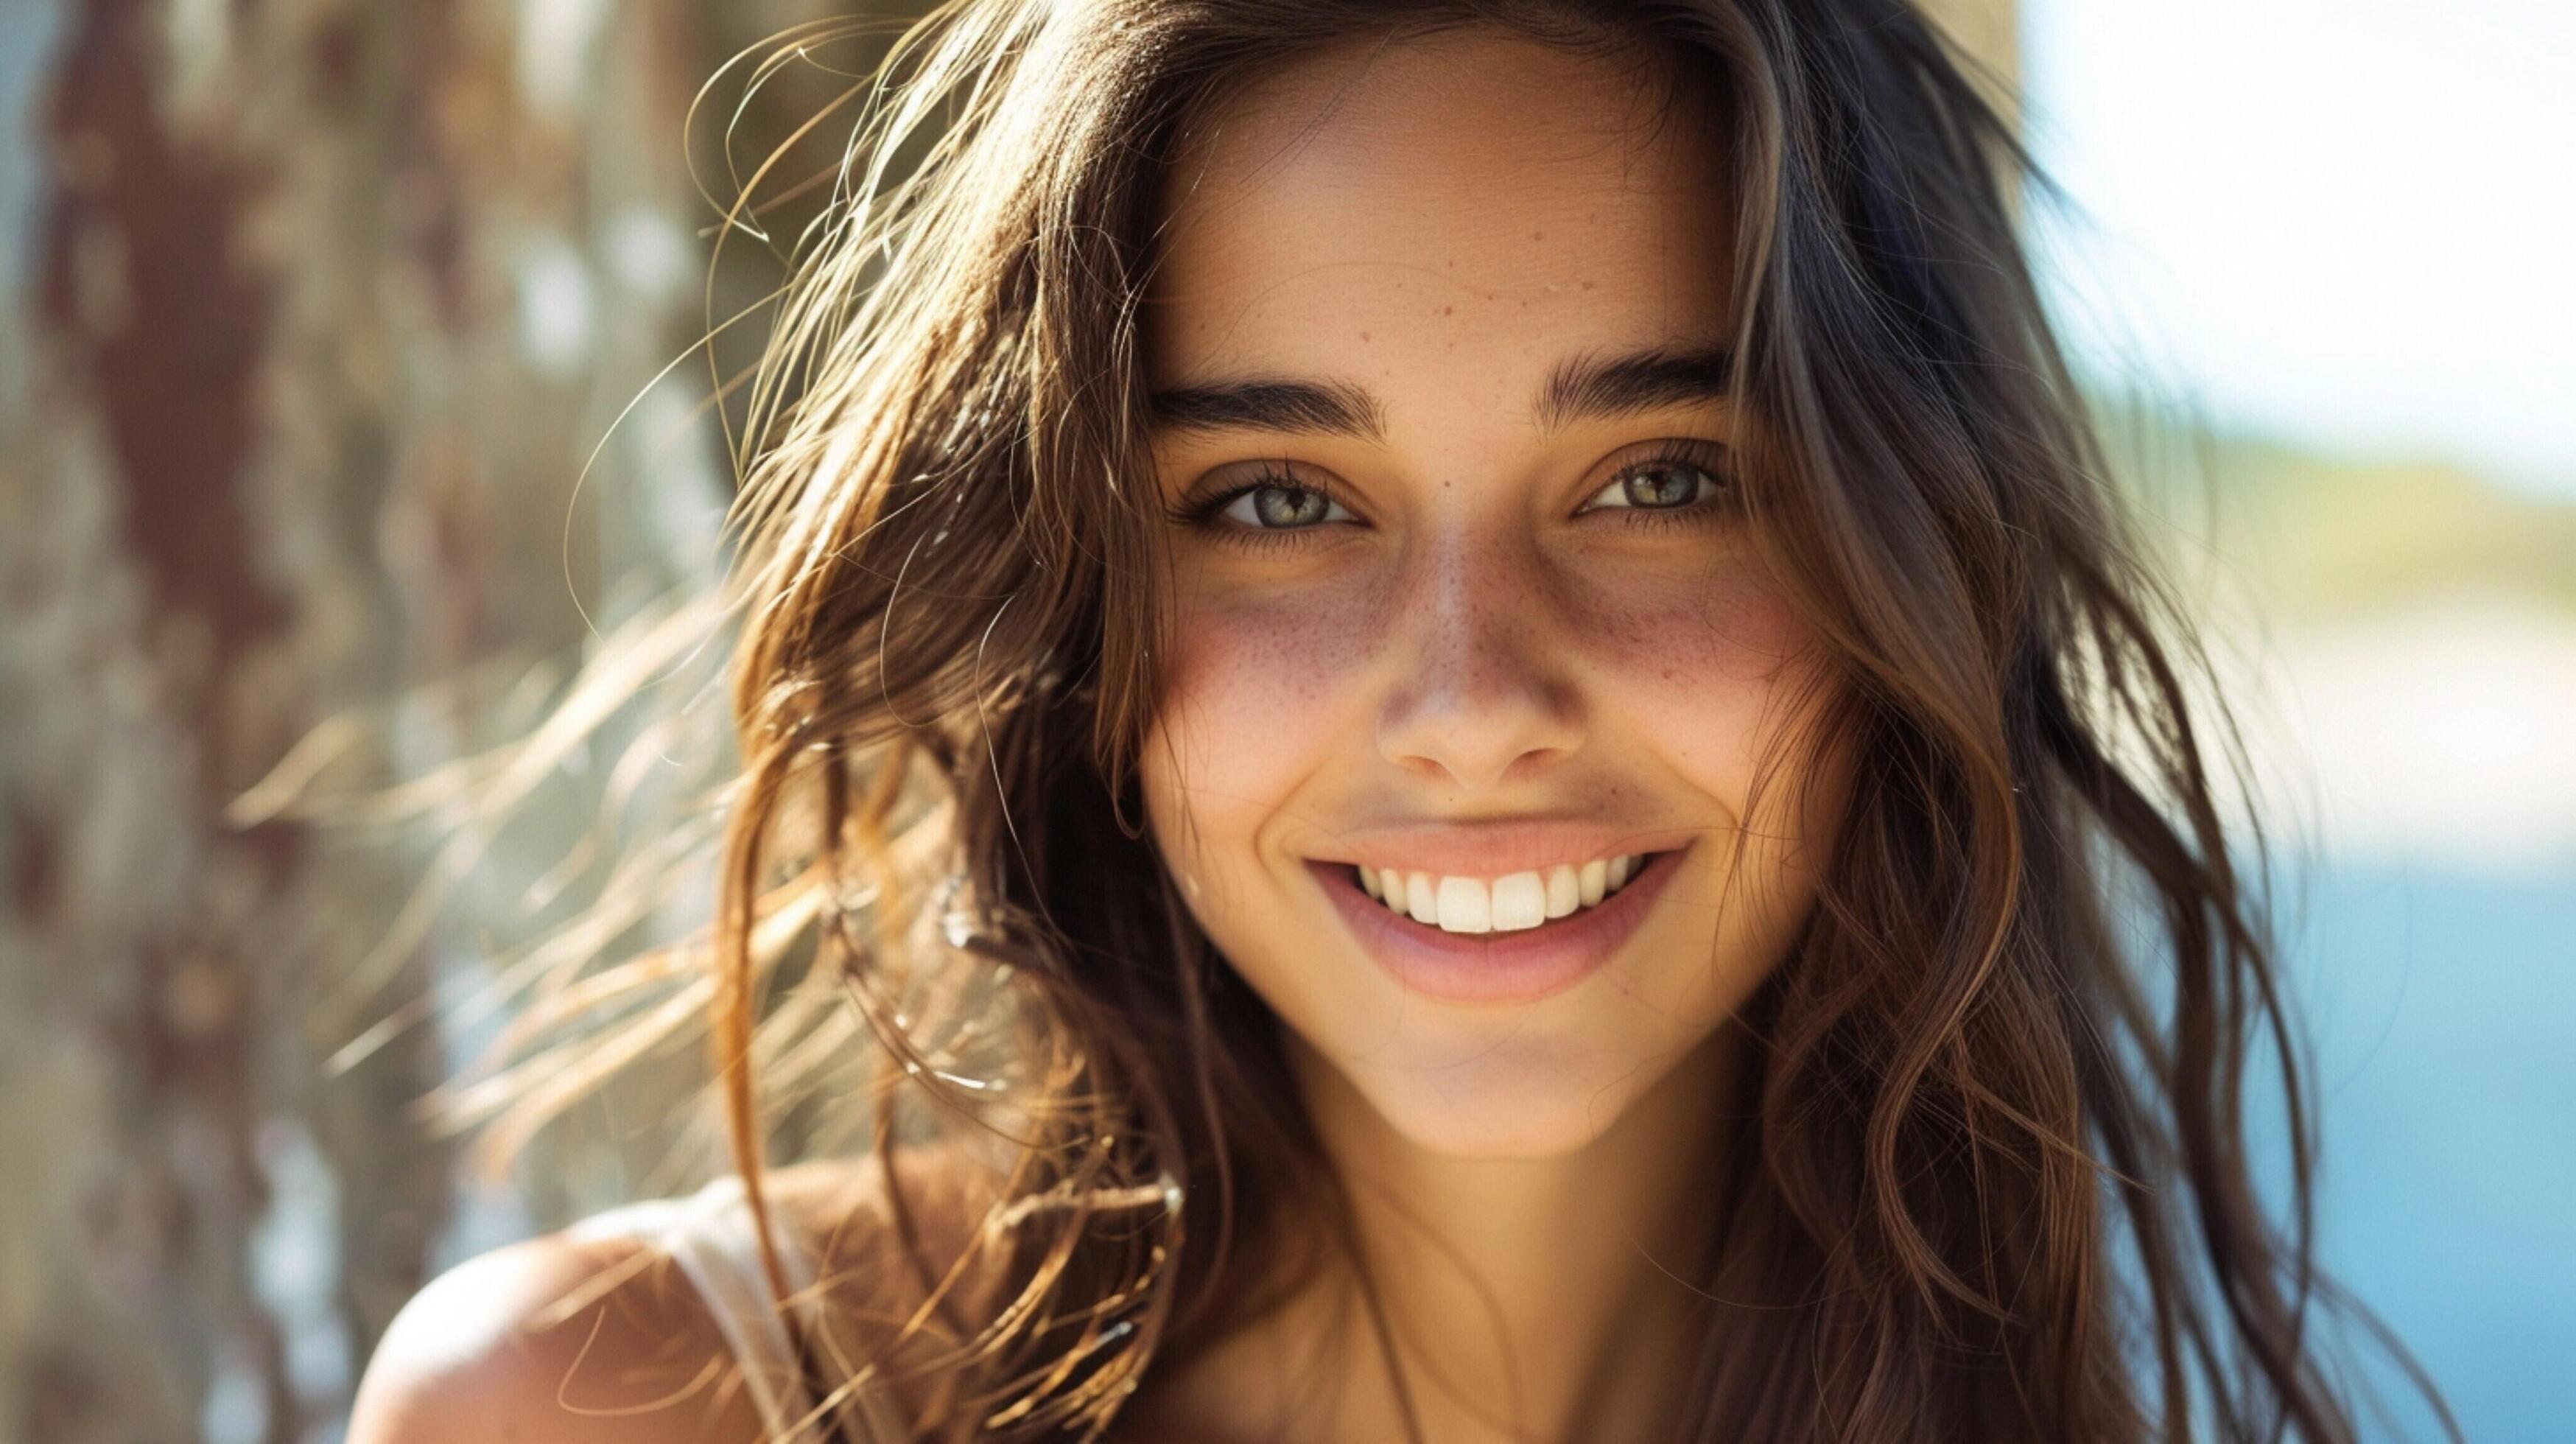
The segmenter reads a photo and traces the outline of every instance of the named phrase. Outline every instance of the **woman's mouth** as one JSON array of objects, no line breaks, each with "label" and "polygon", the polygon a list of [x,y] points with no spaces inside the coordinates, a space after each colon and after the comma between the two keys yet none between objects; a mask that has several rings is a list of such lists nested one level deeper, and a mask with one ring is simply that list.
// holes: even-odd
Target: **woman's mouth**
[{"label": "woman's mouth", "polygon": [[1379,899],[1390,910],[1450,933],[1469,934],[1532,929],[1598,905],[1622,890],[1636,871],[1658,854],[1639,853],[1523,871],[1489,879],[1353,865],[1356,882],[1371,896]]},{"label": "woman's mouth", "polygon": [[1690,849],[1688,843],[1669,850],[1640,852],[1482,878],[1372,866],[1364,883],[1362,865],[1309,859],[1307,865],[1363,949],[1409,990],[1450,1003],[1523,1004],[1567,988],[1604,965],[1637,930]]}]

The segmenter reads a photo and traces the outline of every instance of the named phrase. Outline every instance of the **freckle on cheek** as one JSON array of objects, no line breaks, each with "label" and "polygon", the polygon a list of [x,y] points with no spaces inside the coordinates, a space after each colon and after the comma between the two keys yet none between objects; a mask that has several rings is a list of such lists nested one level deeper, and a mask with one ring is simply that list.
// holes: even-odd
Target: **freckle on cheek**
[{"label": "freckle on cheek", "polygon": [[1211,733],[1200,740],[1226,748],[1239,743],[1278,749],[1295,736],[1299,720],[1335,703],[1347,673],[1366,665],[1373,642],[1365,610],[1345,589],[1343,595],[1261,606],[1212,607],[1185,614],[1168,679],[1167,702],[1181,709],[1187,727]]},{"label": "freckle on cheek", "polygon": [[1761,685],[1793,646],[1796,628],[1784,605],[1755,587],[1720,581],[1676,591],[1627,592],[1591,599],[1582,624],[1599,646],[1598,656],[1614,670],[1654,679],[1664,688],[1686,690],[1720,684],[1738,687]]}]

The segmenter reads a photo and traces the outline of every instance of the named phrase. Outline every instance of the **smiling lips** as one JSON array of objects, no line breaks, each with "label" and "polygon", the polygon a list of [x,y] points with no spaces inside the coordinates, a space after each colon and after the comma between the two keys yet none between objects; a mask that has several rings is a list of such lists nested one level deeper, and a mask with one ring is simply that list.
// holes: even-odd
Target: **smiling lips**
[{"label": "smiling lips", "polygon": [[[1675,836],[1672,847],[1506,873],[1490,879],[1459,873],[1442,874],[1389,867],[1384,854],[1406,855],[1390,842],[1369,862],[1307,860],[1307,866],[1363,951],[1407,989],[1430,998],[1461,1005],[1524,1005],[1571,987],[1609,962],[1637,931],[1693,847],[1688,839]],[[1412,850],[1426,862],[1448,850],[1457,865],[1475,866],[1475,852],[1529,853],[1536,850],[1527,834],[1503,846],[1490,837],[1474,848],[1427,833]],[[1591,847],[1577,840],[1558,854],[1580,856]]]},{"label": "smiling lips", "polygon": [[1648,855],[1625,854],[1614,857],[1513,873],[1491,879],[1362,866],[1353,868],[1362,887],[1390,910],[1450,933],[1473,934],[1531,929],[1597,905],[1620,890]]}]

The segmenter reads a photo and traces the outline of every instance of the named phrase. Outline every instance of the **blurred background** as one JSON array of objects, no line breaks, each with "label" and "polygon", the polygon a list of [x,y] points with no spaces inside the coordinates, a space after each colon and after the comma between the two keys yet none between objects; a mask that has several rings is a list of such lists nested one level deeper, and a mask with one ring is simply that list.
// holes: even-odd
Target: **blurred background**
[{"label": "blurred background", "polygon": [[[543,715],[606,636],[685,637],[658,598],[709,573],[731,480],[724,427],[763,315],[689,348],[778,283],[776,252],[821,199],[789,183],[713,264],[709,203],[846,91],[871,42],[773,46],[774,70],[725,63],[797,25],[853,12],[790,0],[0,0],[0,1441],[333,1441],[374,1336],[420,1281],[464,1255],[684,1176],[662,1116],[691,1096],[694,1057],[652,1058],[488,1182],[414,1108],[493,1034],[484,985],[548,962],[549,931],[597,894],[614,845],[642,834],[656,783],[615,764],[667,742],[653,716],[607,717],[542,778],[504,776],[487,752]],[[2553,0],[1947,0],[1933,9],[2021,97],[2027,141],[2065,193],[2025,211],[2054,306],[2107,418],[2116,463],[2212,638],[2224,698],[2244,723],[2323,1094],[2322,1254],[2419,1353],[2476,1441],[2576,1440],[2576,1399],[2555,1383],[2576,1351],[2576,274],[2576,8]],[[399,827],[319,825],[275,803],[298,784],[336,777],[502,790],[521,803],[507,829],[425,805]],[[605,942],[642,943],[703,915],[684,888]],[[848,128],[839,110],[777,174],[821,174]],[[660,655],[680,680],[707,663],[674,640]]]}]

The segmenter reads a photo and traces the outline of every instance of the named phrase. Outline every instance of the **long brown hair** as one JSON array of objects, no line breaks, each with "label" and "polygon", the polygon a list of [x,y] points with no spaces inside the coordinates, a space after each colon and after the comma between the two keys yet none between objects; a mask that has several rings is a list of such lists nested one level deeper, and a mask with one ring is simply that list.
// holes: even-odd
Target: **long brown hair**
[{"label": "long brown hair", "polygon": [[[1267,1306],[1288,1269],[1263,1248],[1286,1218],[1347,1218],[1284,1062],[1277,1020],[1211,951],[1143,832],[1134,779],[1166,627],[1138,348],[1162,169],[1197,120],[1243,76],[1333,43],[1481,23],[1649,63],[1720,117],[1740,207],[1734,395],[1756,423],[1742,463],[1767,546],[1849,683],[1832,727],[1856,760],[1848,812],[1811,920],[1745,1014],[1751,1113],[1707,1199],[1725,1222],[1698,1284],[1712,1300],[1682,1438],[2349,1440],[2354,1416],[2324,1364],[2308,1221],[2312,1126],[2259,888],[2260,837],[2222,815],[2234,754],[2179,608],[2128,543],[2082,399],[2051,335],[2013,226],[2027,159],[1937,31],[1899,0],[956,0],[904,37],[851,98],[865,113],[826,216],[804,239],[749,396],[726,611],[740,777],[725,797],[709,974],[626,973],[682,1004],[622,1013],[659,1032],[705,1017],[738,1166],[757,1205],[781,1100],[861,1109],[926,1301],[905,1326],[914,1350],[858,1361],[811,1349],[826,1386],[910,1370],[924,1435],[1095,1438],[1143,1384]],[[989,1210],[960,1259],[922,1247],[902,1161],[937,1136],[992,1164]],[[2287,1079],[2287,1217],[2268,1213],[2251,1177],[2244,1080],[2258,1066]]]}]

